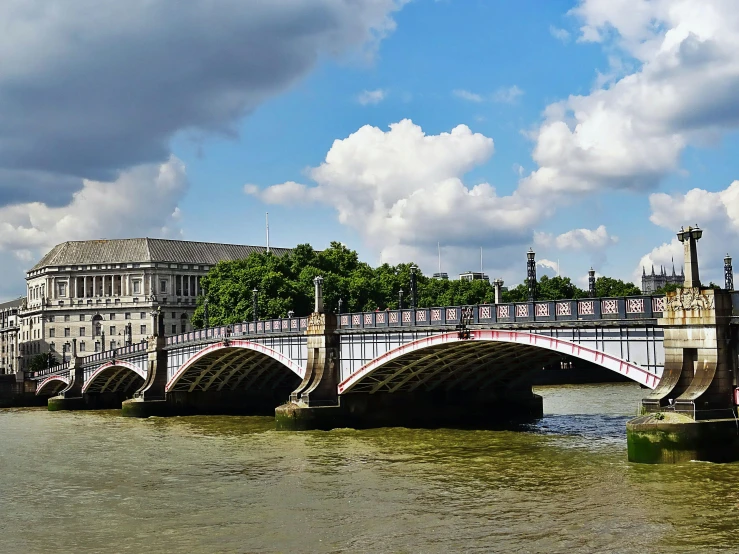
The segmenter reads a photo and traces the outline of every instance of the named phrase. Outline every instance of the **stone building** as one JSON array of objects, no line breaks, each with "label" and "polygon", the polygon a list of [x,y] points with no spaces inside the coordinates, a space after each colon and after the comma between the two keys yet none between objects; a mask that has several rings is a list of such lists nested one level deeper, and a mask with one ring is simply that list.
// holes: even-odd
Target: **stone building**
[{"label": "stone building", "polygon": [[24,301],[23,297],[15,300],[3,303],[0,303],[0,374],[10,374],[14,373],[18,370],[19,358],[19,342],[18,342],[20,326],[18,314],[20,308]]},{"label": "stone building", "polygon": [[[78,352],[83,355],[141,341],[153,333],[153,315],[158,308],[163,316],[166,334],[192,330],[190,320],[202,291],[200,280],[212,266],[221,261],[247,258],[252,253],[265,251],[265,247],[142,238],[67,242],[57,245],[27,272],[27,299],[19,310],[20,354],[24,365],[34,355],[51,351],[57,359],[69,359],[73,340],[76,339]],[[287,253],[289,249],[271,248],[276,255]]]},{"label": "stone building", "polygon": [[674,265],[673,263],[672,274],[668,275],[664,267],[661,267],[659,273],[655,273],[654,265],[652,267],[651,274],[647,274],[645,269],[643,266],[642,285],[642,294],[648,295],[669,284],[674,284],[678,286],[682,286],[684,281],[684,273],[682,269],[680,275],[676,274]]}]

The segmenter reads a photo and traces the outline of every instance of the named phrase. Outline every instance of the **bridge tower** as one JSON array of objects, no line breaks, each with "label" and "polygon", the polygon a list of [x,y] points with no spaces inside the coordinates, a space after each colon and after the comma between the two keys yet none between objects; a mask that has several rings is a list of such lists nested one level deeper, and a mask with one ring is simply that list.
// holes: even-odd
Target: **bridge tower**
[{"label": "bridge tower", "polygon": [[702,230],[697,226],[681,230],[676,234],[684,246],[685,280],[682,288],[667,294],[662,318],[657,321],[664,330],[665,366],[660,382],[653,392],[642,401],[642,416],[627,423],[628,453],[630,461],[653,463],[672,463],[690,460],[725,461],[739,459],[739,437],[736,425],[733,393],[737,374],[737,359],[730,321],[732,313],[732,303],[729,291],[702,287],[700,282],[696,242],[702,237]]}]

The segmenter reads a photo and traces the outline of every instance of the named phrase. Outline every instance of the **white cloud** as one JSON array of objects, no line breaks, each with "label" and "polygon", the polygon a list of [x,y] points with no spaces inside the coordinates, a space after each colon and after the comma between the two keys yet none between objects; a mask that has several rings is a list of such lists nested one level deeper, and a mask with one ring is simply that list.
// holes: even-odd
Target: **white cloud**
[{"label": "white cloud", "polygon": [[144,236],[180,236],[178,224],[179,212],[177,204],[188,186],[184,164],[173,155],[166,163],[140,166],[123,172],[117,180],[110,182],[84,180],[82,189],[74,194],[71,202],[67,206],[51,207],[39,202],[0,207],[0,250],[14,254],[23,261],[28,261],[31,251],[36,256],[60,242],[67,240],[84,240],[96,238],[119,238],[133,235]]},{"label": "white cloud", "polygon": [[[726,189],[714,192],[696,188],[684,194],[651,194],[650,199],[651,213],[650,222],[675,233],[683,226],[698,224],[704,231],[703,237],[698,244],[700,269],[703,281],[711,280],[722,283],[723,256],[735,245],[739,244],[739,180],[731,183]],[[641,258],[639,264],[634,271],[634,275],[641,275],[642,267],[650,271],[653,263],[657,269],[662,265],[670,268],[674,258],[678,272],[683,263],[683,246],[675,237],[668,243],[664,243]],[[734,257],[739,258],[739,252],[728,252]]]},{"label": "white cloud", "polygon": [[506,103],[511,104],[516,102],[518,98],[524,94],[524,91],[514,84],[513,86],[498,89],[492,96],[492,101],[500,103]]},{"label": "white cloud", "polygon": [[556,39],[564,43],[569,42],[570,38],[570,34],[567,30],[550,25],[549,30],[551,35]]},{"label": "white cloud", "polygon": [[379,103],[385,99],[387,94],[385,90],[381,89],[371,90],[372,91],[366,90],[362,91],[357,97],[357,101],[363,106],[370,105],[374,105]]},{"label": "white cloud", "polygon": [[735,0],[582,0],[572,13],[582,21],[580,40],[600,42],[621,61],[612,59],[610,74],[599,78],[596,89],[588,95],[574,96],[546,107],[544,123],[532,134],[535,144],[533,159],[540,166],[521,184],[530,193],[567,193],[617,189],[647,190],[655,187],[665,175],[679,169],[680,156],[687,145],[697,144],[739,124],[739,97],[735,93],[739,85],[739,19]]},{"label": "white cloud", "polygon": [[535,233],[535,243],[543,246],[552,247],[562,250],[600,250],[618,242],[618,237],[609,235],[605,226],[601,225],[593,230],[583,228],[579,229],[574,229],[555,237],[554,235],[545,233]]},{"label": "white cloud", "polygon": [[559,271],[559,263],[557,262],[546,259],[541,259],[536,261],[537,268],[541,268],[545,270],[544,273],[548,275],[553,276],[557,275]]},{"label": "white cloud", "polygon": [[322,165],[308,170],[308,175],[315,183],[315,187],[289,181],[258,191],[249,188],[248,193],[256,195],[266,202],[282,204],[309,201],[321,202],[337,208],[339,222],[357,230],[383,261],[417,260],[436,251],[436,242],[462,249],[484,246],[498,249],[531,241],[531,227],[548,214],[552,205],[526,198],[517,193],[501,197],[490,183],[467,185],[461,180],[467,172],[488,160],[495,150],[493,140],[460,125],[445,134],[427,135],[409,119],[390,125],[389,131],[366,125],[346,138],[334,141]]},{"label": "white cloud", "polygon": [[464,100],[473,102],[477,103],[481,103],[484,99],[480,94],[474,93],[466,90],[460,89],[455,89],[452,94],[457,97]]}]

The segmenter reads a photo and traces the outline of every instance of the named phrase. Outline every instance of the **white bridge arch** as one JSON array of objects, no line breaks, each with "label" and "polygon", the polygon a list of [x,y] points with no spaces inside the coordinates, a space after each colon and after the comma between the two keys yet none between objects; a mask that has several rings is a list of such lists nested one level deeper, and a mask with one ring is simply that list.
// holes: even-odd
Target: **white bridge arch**
[{"label": "white bridge arch", "polygon": [[129,389],[133,383],[139,379],[146,380],[146,372],[141,367],[126,361],[116,360],[101,365],[86,379],[82,391],[83,393],[94,392],[116,392],[120,390],[124,391]]},{"label": "white bridge arch", "polygon": [[[655,388],[660,379],[659,375],[633,363],[610,354],[563,339],[529,332],[506,330],[469,330],[469,339],[461,338],[457,332],[432,335],[404,344],[385,353],[365,364],[337,385],[339,394],[346,394],[357,390],[361,383],[373,379],[373,375],[389,368],[396,360],[399,364],[380,379],[375,378],[372,386],[363,389],[375,392],[386,386],[385,390],[397,390],[406,383],[412,383],[413,379],[425,373],[424,379],[463,362],[469,367],[476,363],[484,362],[486,357],[493,353],[496,343],[508,346],[507,355],[515,356],[519,361],[532,363],[558,355],[563,355],[587,361],[618,373],[651,389]],[[437,354],[446,351],[446,359]]]},{"label": "white bridge arch", "polygon": [[42,394],[46,394],[46,391],[50,389],[52,397],[58,393],[69,385],[69,378],[61,375],[50,375],[42,381],[38,383],[35,394],[38,396]]}]

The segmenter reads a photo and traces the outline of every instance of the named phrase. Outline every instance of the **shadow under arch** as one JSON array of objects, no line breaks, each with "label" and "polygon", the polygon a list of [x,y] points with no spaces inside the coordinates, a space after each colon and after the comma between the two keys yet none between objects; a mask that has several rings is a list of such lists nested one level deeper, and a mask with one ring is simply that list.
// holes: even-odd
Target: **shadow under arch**
[{"label": "shadow under arch", "polygon": [[441,424],[468,426],[487,426],[505,419],[535,419],[543,414],[541,398],[533,394],[531,389],[534,373],[565,358],[580,359],[616,372],[652,389],[659,383],[659,376],[625,360],[569,341],[532,333],[509,330],[471,330],[469,339],[461,338],[458,332],[435,335],[410,342],[392,350],[366,364],[339,384],[338,389],[343,404],[360,419],[370,421],[372,425],[396,425],[421,426]]},{"label": "shadow under arch", "polygon": [[82,389],[83,394],[101,394],[114,393],[121,397],[121,401],[132,396],[135,391],[142,386],[145,378],[145,373],[141,369],[134,365],[124,361],[117,360],[114,362],[109,362],[102,365],[95,370],[86,381]]},{"label": "shadow under arch", "polygon": [[167,401],[175,405],[178,411],[208,413],[274,414],[274,408],[285,401],[300,383],[306,370],[276,350],[255,342],[244,340],[232,340],[211,345],[198,352],[179,368],[166,385]]},{"label": "shadow under arch", "polygon": [[52,375],[38,383],[35,394],[37,396],[56,396],[69,385],[69,378],[59,375]]}]

